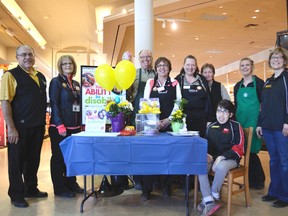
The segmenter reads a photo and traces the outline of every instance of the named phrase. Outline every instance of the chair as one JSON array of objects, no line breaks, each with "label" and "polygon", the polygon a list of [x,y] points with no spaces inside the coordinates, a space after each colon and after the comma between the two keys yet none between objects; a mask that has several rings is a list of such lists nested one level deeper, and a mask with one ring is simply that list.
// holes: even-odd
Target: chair
[{"label": "chair", "polygon": [[[249,172],[249,164],[250,152],[252,141],[253,129],[254,128],[250,127],[249,128],[245,128],[243,129],[247,146],[246,149],[244,156],[244,164],[240,166],[229,171],[227,174],[224,184],[228,186],[228,193],[227,210],[228,216],[232,215],[231,214],[231,210],[232,196],[241,192],[245,192],[245,195],[246,207],[250,207],[250,199],[249,182],[248,178]],[[199,176],[195,175],[194,188],[194,208],[198,207],[197,206],[198,190],[198,177]],[[241,177],[243,177],[243,183],[236,182],[235,179]],[[239,186],[239,189],[234,189],[233,191],[233,185],[235,185]],[[214,175],[214,171],[210,171],[208,175]]]}]

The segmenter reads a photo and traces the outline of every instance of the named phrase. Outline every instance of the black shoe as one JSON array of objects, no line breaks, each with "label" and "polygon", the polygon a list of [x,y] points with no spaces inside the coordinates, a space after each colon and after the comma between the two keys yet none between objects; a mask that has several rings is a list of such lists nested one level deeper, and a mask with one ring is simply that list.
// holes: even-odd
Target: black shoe
[{"label": "black shoe", "polygon": [[280,208],[282,208],[288,206],[288,202],[280,201],[282,200],[277,200],[277,201],[273,203],[273,207]]},{"label": "black shoe", "polygon": [[25,197],[30,198],[43,198],[48,197],[48,193],[47,192],[43,192],[39,190],[38,191],[31,193],[29,193],[25,194]]},{"label": "black shoe", "polygon": [[141,198],[142,201],[144,202],[149,200],[150,199],[150,195],[145,193],[142,193]]},{"label": "black shoe", "polygon": [[266,195],[262,197],[262,201],[267,202],[273,201],[277,200],[277,198],[269,195]]},{"label": "black shoe", "polygon": [[63,197],[68,198],[73,198],[77,195],[73,192],[65,192],[61,193],[55,193],[55,196]]},{"label": "black shoe", "polygon": [[25,208],[29,206],[28,202],[25,200],[19,201],[15,201],[11,200],[11,203],[16,207],[21,208]]},{"label": "black shoe", "polygon": [[164,190],[163,188],[163,193],[162,194],[164,198],[169,198],[171,195],[171,189],[169,188],[165,188]]},{"label": "black shoe", "polygon": [[68,185],[68,187],[71,191],[75,193],[80,194],[84,193],[84,189],[79,186],[78,183],[74,183],[73,185]]},{"label": "black shoe", "polygon": [[84,193],[84,189],[80,187],[76,189],[71,190],[73,191],[72,192],[79,194],[83,194]]},{"label": "black shoe", "polygon": [[84,189],[79,186],[77,187],[71,188],[71,191],[78,194],[83,194],[84,193]]},{"label": "black shoe", "polygon": [[263,184],[260,184],[253,187],[255,190],[261,190],[265,187],[264,186]]},{"label": "black shoe", "polygon": [[142,185],[140,183],[136,183],[134,189],[138,190],[142,190]]}]

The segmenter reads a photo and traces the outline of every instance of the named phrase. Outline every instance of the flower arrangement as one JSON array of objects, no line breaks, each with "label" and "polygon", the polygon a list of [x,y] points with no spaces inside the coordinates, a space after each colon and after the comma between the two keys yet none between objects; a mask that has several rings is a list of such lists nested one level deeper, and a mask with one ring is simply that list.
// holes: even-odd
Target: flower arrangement
[{"label": "flower arrangement", "polygon": [[183,112],[185,105],[189,102],[185,99],[183,98],[179,100],[175,100],[176,108],[172,114],[171,116],[172,116],[171,122],[174,122],[183,123],[183,118],[186,118],[186,114],[184,112],[184,110]]},{"label": "flower arrangement", "polygon": [[130,101],[125,100],[123,101],[118,103],[114,101],[108,101],[107,106],[106,104],[105,110],[111,117],[115,117],[116,116],[120,113],[123,113],[125,117],[126,116],[132,115],[131,114],[133,110],[133,107]]},{"label": "flower arrangement", "polygon": [[183,111],[180,109],[179,109],[174,112],[173,113],[171,116],[172,116],[171,122],[176,122],[183,123],[183,118],[187,117],[186,116],[185,112],[184,114]]},{"label": "flower arrangement", "polygon": [[140,108],[138,112],[140,114],[159,114],[161,113],[160,109],[160,105],[159,98],[151,98],[147,99],[141,98],[140,101]]}]

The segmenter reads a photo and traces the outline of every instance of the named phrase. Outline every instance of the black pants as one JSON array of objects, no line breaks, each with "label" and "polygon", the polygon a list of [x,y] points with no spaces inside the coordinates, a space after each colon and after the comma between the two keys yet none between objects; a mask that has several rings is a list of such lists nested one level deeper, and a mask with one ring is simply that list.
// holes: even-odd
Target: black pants
[{"label": "black pants", "polygon": [[19,142],[16,144],[12,144],[8,143],[8,162],[9,184],[8,194],[13,201],[24,201],[24,193],[33,193],[37,192],[37,188],[38,184],[37,174],[40,162],[40,157],[43,140],[45,129],[45,125],[31,128],[17,128],[19,135]]},{"label": "black pants", "polygon": [[59,145],[61,141],[65,140],[64,139],[74,133],[76,133],[80,132],[80,129],[71,130],[67,130],[66,135],[66,137],[64,137],[60,135],[59,136],[58,129],[55,127],[49,127],[49,132],[51,143],[51,148],[52,154],[50,162],[50,169],[53,186],[54,192],[54,194],[59,194],[63,193],[68,192],[70,191],[69,187],[73,187],[73,184],[77,183],[76,182],[76,178],[75,176],[69,177],[66,176],[66,165],[65,165],[63,156]]},{"label": "black pants", "polygon": [[[143,175],[142,177],[143,182],[142,187],[142,193],[147,195],[151,193],[153,189],[153,185],[157,178],[159,178],[159,175]],[[161,188],[164,190],[169,190],[171,186],[171,176],[167,175],[160,175]]]},{"label": "black pants", "polygon": [[265,177],[264,170],[263,170],[261,162],[257,154],[256,153],[252,153],[250,154],[249,167],[249,186],[251,187],[255,187],[263,185],[264,186],[265,181]]}]

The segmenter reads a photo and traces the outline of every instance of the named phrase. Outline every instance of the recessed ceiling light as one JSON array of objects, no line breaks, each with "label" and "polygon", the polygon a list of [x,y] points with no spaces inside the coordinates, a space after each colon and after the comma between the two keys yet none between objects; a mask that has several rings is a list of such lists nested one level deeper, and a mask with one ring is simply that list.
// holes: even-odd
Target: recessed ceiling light
[{"label": "recessed ceiling light", "polygon": [[257,9],[253,12],[258,13],[261,11],[258,9]]},{"label": "recessed ceiling light", "polygon": [[225,12],[223,12],[222,15],[227,15],[227,13]]},{"label": "recessed ceiling light", "polygon": [[252,16],[252,19],[256,19],[257,17],[256,16]]},{"label": "recessed ceiling light", "polygon": [[128,13],[126,8],[123,8],[122,10],[122,14],[127,14]]},{"label": "recessed ceiling light", "polygon": [[208,53],[213,54],[219,54],[224,52],[221,50],[211,49],[213,50],[207,50],[204,52]]}]

